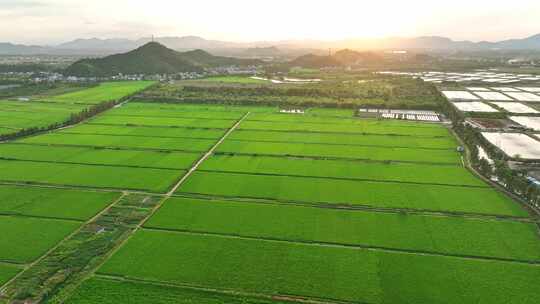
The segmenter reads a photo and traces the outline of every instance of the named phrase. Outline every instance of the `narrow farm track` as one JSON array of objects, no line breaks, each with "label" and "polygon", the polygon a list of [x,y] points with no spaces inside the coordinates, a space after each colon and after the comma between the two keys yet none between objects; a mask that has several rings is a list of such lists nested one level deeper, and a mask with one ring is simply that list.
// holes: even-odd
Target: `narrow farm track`
[{"label": "narrow farm track", "polygon": [[147,227],[143,227],[144,230],[186,234],[206,236],[213,236],[227,238],[247,240],[253,240],[273,242],[294,244],[298,244],[338,248],[348,248],[362,250],[368,250],[409,254],[431,256],[437,256],[457,258],[476,260],[480,260],[506,262],[532,265],[536,265],[540,266],[540,260],[529,260],[506,258],[472,255],[451,254],[447,253],[433,251],[413,250],[398,248],[379,246],[356,244],[350,244],[326,242],[312,241],[295,240],[280,238],[274,238],[255,236],[251,236],[232,234],[200,231],[173,229]]},{"label": "narrow farm track", "polygon": [[214,152],[237,127],[249,116],[250,112],[247,112],[244,116],[233,125],[219,140],[201,159],[194,164],[194,165],[180,180],[167,194],[170,198],[176,191],[189,177],[193,172],[197,170],[200,165],[214,153]]}]

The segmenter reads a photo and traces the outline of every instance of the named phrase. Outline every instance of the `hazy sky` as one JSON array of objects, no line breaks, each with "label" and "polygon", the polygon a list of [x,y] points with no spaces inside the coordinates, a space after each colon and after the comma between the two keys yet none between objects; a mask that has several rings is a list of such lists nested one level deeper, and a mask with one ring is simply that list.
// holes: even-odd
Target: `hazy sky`
[{"label": "hazy sky", "polygon": [[225,0],[76,0],[0,0],[0,40],[20,43],[53,44],[77,38],[113,38],[117,37],[136,38],[149,35],[166,36],[198,35],[210,39],[245,41],[301,39],[321,39],[328,40],[364,37],[439,35],[459,40],[496,40],[540,34],[540,0],[460,0],[444,1],[430,0],[387,1],[335,0],[326,1],[312,0],[275,0],[271,1]]}]

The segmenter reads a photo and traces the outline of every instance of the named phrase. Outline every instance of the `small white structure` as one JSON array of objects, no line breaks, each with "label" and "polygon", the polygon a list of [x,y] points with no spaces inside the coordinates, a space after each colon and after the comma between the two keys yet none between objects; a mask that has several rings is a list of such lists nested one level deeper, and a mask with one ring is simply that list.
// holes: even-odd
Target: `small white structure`
[{"label": "small white structure", "polygon": [[477,112],[492,113],[499,112],[498,110],[482,102],[453,102],[452,104],[459,110],[463,112]]},{"label": "small white structure", "polygon": [[540,142],[532,138],[527,135],[519,133],[495,133],[483,132],[482,135],[492,144],[497,147],[502,151],[508,156],[514,158],[518,157],[525,159],[540,159]]},{"label": "small white structure", "polygon": [[539,102],[540,102],[540,96],[536,95],[532,93],[526,92],[507,92],[506,94],[520,101]]},{"label": "small white structure", "polygon": [[450,100],[479,100],[480,98],[467,91],[442,91],[446,98]]},{"label": "small white structure", "polygon": [[539,113],[538,111],[530,107],[520,103],[516,102],[493,102],[491,103],[511,113],[524,114],[532,114]]},{"label": "small white structure", "polygon": [[292,114],[304,114],[305,112],[305,110],[301,109],[280,109],[279,113]]},{"label": "small white structure", "polygon": [[522,90],[527,92],[540,93],[540,87],[518,87],[518,89]]},{"label": "small white structure", "polygon": [[491,89],[503,92],[520,92],[520,90],[516,89],[517,88],[507,87],[492,87]]},{"label": "small white structure", "polygon": [[470,91],[487,92],[491,91],[490,89],[482,87],[467,87],[466,89]]},{"label": "small white structure", "polygon": [[479,96],[483,99],[485,100],[502,101],[513,101],[513,99],[499,92],[475,92],[475,94]]},{"label": "small white structure", "polygon": [[540,117],[536,117],[518,116],[511,116],[510,119],[515,122],[521,125],[534,130],[536,131],[540,131]]}]

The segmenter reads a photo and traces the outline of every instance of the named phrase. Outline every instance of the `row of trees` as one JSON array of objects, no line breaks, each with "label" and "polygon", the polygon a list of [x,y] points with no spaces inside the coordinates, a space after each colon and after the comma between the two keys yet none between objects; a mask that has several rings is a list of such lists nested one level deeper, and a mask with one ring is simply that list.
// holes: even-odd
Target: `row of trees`
[{"label": "row of trees", "polygon": [[[471,166],[484,176],[490,179],[494,178],[508,191],[518,196],[535,208],[540,208],[540,187],[528,180],[526,172],[522,170],[514,170],[508,166],[508,162],[509,158],[501,151],[486,140],[478,130],[465,123],[465,116],[450,105],[445,107],[448,111],[446,114],[452,119],[454,131],[458,134],[468,148],[470,153]],[[484,158],[479,158],[479,151],[478,147],[482,147],[493,162],[492,164]]]}]

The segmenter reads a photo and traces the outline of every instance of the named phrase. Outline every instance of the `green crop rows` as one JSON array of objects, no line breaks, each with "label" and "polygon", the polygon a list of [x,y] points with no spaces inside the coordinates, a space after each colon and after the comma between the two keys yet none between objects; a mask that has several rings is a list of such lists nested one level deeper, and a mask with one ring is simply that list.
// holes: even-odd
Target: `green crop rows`
[{"label": "green crop rows", "polygon": [[41,219],[25,217],[0,216],[0,228],[2,232],[2,237],[0,240],[0,246],[2,250],[0,253],[0,261],[5,261],[23,263],[28,263],[40,256],[48,249],[79,227],[81,223],[68,221],[59,220]]},{"label": "green crop rows", "polygon": [[[262,304],[320,300],[329,303],[350,302],[376,304],[405,303],[435,304],[450,303],[540,303],[536,286],[540,271],[540,243],[536,218],[505,194],[496,190],[463,166],[462,155],[455,150],[459,143],[442,124],[354,118],[352,110],[308,109],[304,115],[278,114],[276,108],[242,107],[129,101],[75,126],[0,144],[0,230],[5,232],[0,240],[0,286],[75,231],[100,257],[85,257],[90,266],[76,265],[85,271],[70,278],[76,284],[51,291],[51,303],[95,304],[100,303],[145,303]],[[110,83],[49,99],[50,105],[80,106],[131,94],[152,83],[134,83],[128,88],[116,83]],[[78,248],[79,239],[71,239],[61,251],[84,253],[84,248]],[[29,275],[28,269],[13,282]],[[50,276],[52,282],[64,273]],[[15,105],[5,111],[19,111]],[[40,288],[37,281],[28,286]],[[34,103],[46,108],[47,103]],[[219,142],[215,151],[207,154]],[[105,243],[109,239],[119,243]]]},{"label": "green crop rows", "polygon": [[[540,266],[493,261],[489,261],[366,250],[329,246],[312,245],[274,241],[250,240],[226,237],[198,235],[170,232],[140,231],[101,268],[100,273],[156,281],[187,284],[270,294],[291,295],[368,303],[399,303],[405,301],[412,303],[447,303],[448,299],[461,303],[474,303],[478,296],[488,303],[537,303],[540,299],[535,280],[540,274]],[[159,247],[159,255],[154,251]]]},{"label": "green crop rows", "polygon": [[47,218],[56,218],[76,220],[87,220],[104,208],[118,197],[119,193],[103,192],[94,192],[77,190],[46,188],[0,185],[0,210],[0,214],[16,215],[33,216]]},{"label": "green crop rows", "polygon": [[416,183],[459,185],[486,187],[485,183],[475,177],[471,173],[461,166],[445,166],[426,164],[416,164],[395,162],[391,163],[338,160],[327,160],[303,158],[269,157],[259,156],[225,155],[215,155],[203,163],[200,169],[207,171],[232,172],[242,172],[256,174],[283,175],[314,177],[322,177],[367,180],[394,181]]},{"label": "green crop rows", "polygon": [[19,273],[22,269],[14,265],[6,264],[1,264],[0,262],[0,286],[4,284],[13,277]]},{"label": "green crop rows", "polygon": [[138,282],[122,282],[114,280],[98,278],[94,278],[85,282],[66,303],[69,304],[116,304],[125,302],[127,296],[130,304],[145,304],[149,303],[149,298],[153,304],[169,304],[171,303],[184,304],[282,304],[291,302],[281,302],[264,299],[249,297],[242,297],[224,294],[217,294],[212,292],[189,289]]},{"label": "green crop rows", "polygon": [[436,150],[415,148],[375,147],[344,145],[313,144],[295,143],[281,143],[263,142],[241,141],[228,140],[219,147],[218,152],[269,155],[292,156],[300,156],[326,158],[361,159],[369,160],[390,161],[427,162],[433,163],[454,164],[458,163],[459,159],[459,155],[453,150]]},{"label": "green crop rows", "polygon": [[456,149],[457,143],[451,137],[436,137],[430,138],[410,136],[367,135],[350,134],[334,133],[308,133],[280,131],[258,131],[240,130],[230,135],[229,139],[238,140],[277,142],[304,143],[323,144],[350,145],[363,146],[401,147],[441,149]]},{"label": "green crop rows", "polygon": [[95,104],[107,101],[113,101],[138,92],[154,84],[152,81],[131,81],[129,82],[113,82],[103,83],[95,87],[65,94],[57,96],[50,97],[49,100],[57,102]]},{"label": "green crop rows", "polygon": [[481,256],[540,261],[540,243],[538,239],[536,226],[531,223],[508,222],[493,220],[464,219],[457,217],[438,217],[418,215],[405,216],[393,213],[381,213],[360,211],[354,212],[344,210],[281,205],[185,199],[170,199],[145,226],[151,228],[259,237],[352,245],[357,245],[427,252],[432,252],[468,256]]},{"label": "green crop rows", "polygon": [[489,188],[468,188],[464,187],[367,181],[358,181],[317,178],[282,176],[272,176],[210,172],[196,172],[179,191],[187,193],[231,197],[267,199],[282,201],[287,201],[326,205],[366,206],[378,208],[399,208],[424,210],[520,216],[527,216],[525,212],[509,198]]},{"label": "green crop rows", "polygon": [[24,143],[45,144],[56,144],[80,146],[102,147],[125,148],[145,149],[168,150],[201,151],[206,151],[212,146],[215,140],[205,139],[196,139],[188,138],[184,139],[156,137],[144,137],[122,136],[83,134],[52,134],[30,138],[19,141]]}]

